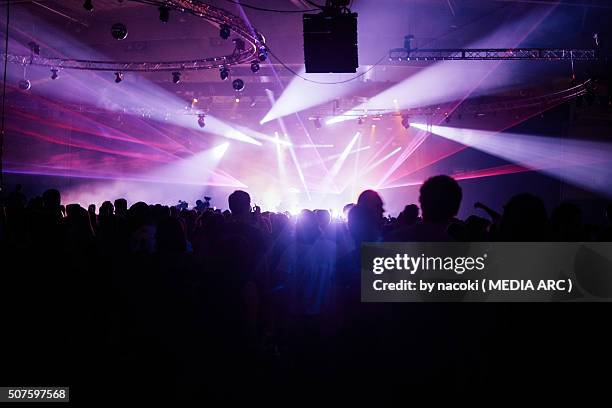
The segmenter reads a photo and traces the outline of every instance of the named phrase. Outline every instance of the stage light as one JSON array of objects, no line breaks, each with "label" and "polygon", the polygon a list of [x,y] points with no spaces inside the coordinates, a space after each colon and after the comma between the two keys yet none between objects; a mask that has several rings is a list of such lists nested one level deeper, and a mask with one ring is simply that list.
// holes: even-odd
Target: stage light
[{"label": "stage light", "polygon": [[214,148],[212,152],[215,159],[220,159],[223,157],[227,150],[229,146],[229,142],[226,142]]},{"label": "stage light", "polygon": [[229,69],[226,67],[220,67],[220,77],[223,81],[228,79],[229,75]]},{"label": "stage light", "polygon": [[237,103],[240,103],[240,97],[237,96],[235,99],[236,104]]},{"label": "stage light", "polygon": [[197,122],[200,128],[204,128],[206,124],[205,121],[205,116],[204,114],[200,114],[199,116],[198,114],[198,120]]},{"label": "stage light", "polygon": [[31,88],[31,84],[29,80],[24,80],[26,79],[22,80],[18,83],[19,89],[20,89],[25,91],[30,89]]},{"label": "stage light", "polygon": [[261,48],[258,53],[258,57],[259,61],[263,62],[264,61],[267,59],[267,51],[263,48]]},{"label": "stage light", "polygon": [[95,9],[94,8],[92,0],[85,0],[83,4],[84,9],[91,12]]},{"label": "stage light", "polygon": [[172,81],[174,84],[178,84],[180,82],[181,78],[181,73],[179,72],[172,72]]},{"label": "stage light", "polygon": [[401,123],[402,125],[405,129],[409,129],[410,127],[411,126],[409,117],[407,115],[403,115],[402,117],[402,121]]},{"label": "stage light", "polygon": [[260,70],[260,66],[258,62],[258,61],[254,60],[256,61],[252,61],[250,67],[251,71],[254,73],[258,72]]},{"label": "stage light", "polygon": [[222,39],[226,40],[230,37],[231,31],[230,26],[226,24],[223,24],[220,26],[220,30],[219,34]]},{"label": "stage light", "polygon": [[167,23],[169,20],[170,9],[167,7],[163,5],[158,8],[160,15],[159,13],[159,18],[163,23]]},{"label": "stage light", "polygon": [[54,80],[58,78],[58,70],[55,68],[53,68],[50,70],[51,74],[51,79]]},{"label": "stage light", "polygon": [[126,26],[122,23],[115,23],[111,28],[111,34],[114,39],[118,40],[122,40],[126,39],[128,35],[128,31]]},{"label": "stage light", "polygon": [[116,72],[114,73],[115,77],[115,83],[120,83],[123,79],[123,73],[121,72]]},{"label": "stage light", "polygon": [[235,91],[241,91],[244,89],[245,85],[243,80],[239,79],[236,79],[232,82],[232,86]]}]

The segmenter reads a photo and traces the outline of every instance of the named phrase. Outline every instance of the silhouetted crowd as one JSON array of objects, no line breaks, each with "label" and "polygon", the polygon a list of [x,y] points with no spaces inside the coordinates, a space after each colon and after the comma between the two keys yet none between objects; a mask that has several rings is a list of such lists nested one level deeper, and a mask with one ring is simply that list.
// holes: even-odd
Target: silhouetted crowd
[{"label": "silhouetted crowd", "polygon": [[[395,400],[396,387],[412,385],[423,391],[443,384],[451,389],[489,384],[520,368],[522,359],[532,356],[534,348],[516,348],[525,341],[516,329],[521,323],[530,330],[529,343],[537,349],[539,341],[555,341],[545,332],[557,323],[534,318],[525,323],[526,309],[510,313],[501,306],[434,304],[369,304],[360,302],[360,246],[361,242],[508,241],[610,241],[612,237],[612,206],[607,207],[608,225],[584,225],[579,206],[562,202],[549,217],[541,199],[528,193],[512,197],[500,213],[477,202],[473,214],[464,220],[456,219],[462,200],[462,188],[449,176],[435,176],[420,187],[419,205],[409,203],[397,217],[385,217],[383,199],[373,190],[363,191],[356,203],[345,206],[343,217],[333,218],[328,210],[304,210],[298,215],[253,210],[248,192],[236,191],[228,197],[229,210],[212,209],[207,200],[190,209],[185,204],[173,207],[139,202],[129,206],[125,199],[104,202],[97,211],[93,204],[86,209],[75,203],[62,206],[60,192],[53,189],[28,200],[18,187],[3,199],[0,226],[2,257],[2,295],[5,350],[12,350],[3,362],[6,384],[71,385],[71,399],[113,401],[120,397],[136,401],[226,401],[240,403],[251,401],[308,401],[325,395],[325,400]],[[387,391],[383,396],[374,391],[375,386]]]}]

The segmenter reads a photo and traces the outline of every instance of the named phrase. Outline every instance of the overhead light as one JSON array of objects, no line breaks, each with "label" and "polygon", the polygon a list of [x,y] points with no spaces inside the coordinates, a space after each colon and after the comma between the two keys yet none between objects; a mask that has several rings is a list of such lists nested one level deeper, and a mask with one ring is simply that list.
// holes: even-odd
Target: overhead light
[{"label": "overhead light", "polygon": [[230,37],[231,31],[231,30],[230,26],[226,24],[222,24],[220,27],[220,32],[219,34],[222,39],[226,40]]},{"label": "overhead light", "polygon": [[29,80],[24,79],[19,82],[18,85],[20,89],[25,91],[30,89],[31,88],[31,84]]},{"label": "overhead light", "polygon": [[258,59],[262,62],[266,60],[267,58],[267,52],[265,48],[260,48],[259,52],[258,53]]},{"label": "overhead light", "polygon": [[243,80],[241,79],[236,79],[232,82],[232,86],[235,91],[241,91],[243,90],[245,85]]},{"label": "overhead light", "polygon": [[259,61],[255,60],[251,62],[250,68],[253,73],[255,73],[259,71],[260,69]]},{"label": "overhead light", "polygon": [[181,73],[179,72],[172,72],[172,81],[174,84],[178,84],[180,82],[181,78]]},{"label": "overhead light", "polygon": [[123,40],[127,38],[128,34],[128,30],[126,26],[122,23],[115,23],[111,28],[111,34],[114,39],[119,40]]},{"label": "overhead light", "polygon": [[200,128],[204,128],[206,124],[205,121],[205,116],[204,114],[200,114],[199,116],[198,114],[198,122],[197,122]]},{"label": "overhead light", "polygon": [[169,20],[170,10],[167,6],[163,5],[158,8],[159,12],[159,19],[164,23],[168,23]]},{"label": "overhead light", "polygon": [[116,83],[120,83],[123,79],[123,73],[121,72],[116,72],[114,73],[115,77],[115,81]]},{"label": "overhead light", "polygon": [[240,103],[240,98],[238,95],[235,99],[236,104],[237,103]]},{"label": "overhead light", "polygon": [[58,70],[55,68],[53,68],[49,71],[51,71],[51,79],[54,80],[58,78]]},{"label": "overhead light", "polygon": [[84,9],[91,12],[94,10],[94,6],[93,5],[92,0],[85,0],[83,4]]},{"label": "overhead light", "polygon": [[229,76],[229,69],[226,67],[220,67],[220,76],[221,80],[227,80],[227,79]]}]

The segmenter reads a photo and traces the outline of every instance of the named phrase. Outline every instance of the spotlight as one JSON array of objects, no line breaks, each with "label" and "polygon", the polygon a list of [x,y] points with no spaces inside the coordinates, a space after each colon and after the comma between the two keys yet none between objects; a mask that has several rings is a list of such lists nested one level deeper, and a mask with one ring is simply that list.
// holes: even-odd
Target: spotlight
[{"label": "spotlight", "polygon": [[160,21],[164,23],[168,23],[169,19],[170,9],[167,7],[163,5],[158,8],[159,12],[159,17]]},{"label": "spotlight", "polygon": [[229,69],[226,67],[221,67],[220,70],[220,77],[222,81],[227,80],[227,79],[229,76]]},{"label": "spotlight", "polygon": [[49,71],[51,71],[51,79],[54,80],[58,78],[58,70],[55,68],[53,68]]},{"label": "spotlight", "polygon": [[402,126],[406,129],[409,129],[411,125],[410,122],[409,117],[407,115],[403,115],[402,118],[402,123],[401,121]]},{"label": "spotlight", "polygon": [[230,26],[226,24],[222,24],[220,27],[220,32],[219,34],[222,39],[226,40],[230,37],[231,31]]},{"label": "spotlight", "polygon": [[197,122],[200,128],[204,128],[206,124],[205,123],[205,116],[204,114],[200,114],[199,116],[198,114],[198,122]]},{"label": "spotlight", "polygon": [[25,91],[30,89],[31,88],[31,84],[29,80],[24,79],[19,82],[18,85],[20,89]]},{"label": "spotlight", "polygon": [[111,35],[117,40],[122,40],[126,39],[128,35],[128,31],[126,26],[122,23],[115,23],[111,28]]},{"label": "spotlight", "polygon": [[240,103],[240,98],[238,95],[235,99],[236,104],[237,103]]},{"label": "spotlight", "polygon": [[232,83],[232,86],[235,91],[241,91],[243,90],[245,85],[243,80],[239,79],[235,79]]},{"label": "spotlight", "polygon": [[93,5],[92,0],[85,0],[83,4],[84,9],[90,12],[91,12],[94,10],[94,6]]},{"label": "spotlight", "polygon": [[172,72],[172,81],[174,84],[178,84],[180,82],[181,78],[181,73],[179,72]]},{"label": "spotlight", "polygon": [[315,129],[317,129],[317,130],[322,128],[322,124],[320,119],[319,117],[315,117],[313,121]]},{"label": "spotlight", "polygon": [[259,71],[260,70],[260,66],[258,61],[257,60],[253,60],[255,61],[252,61],[250,67],[252,72],[255,73]]},{"label": "spotlight", "polygon": [[123,73],[121,72],[116,72],[114,73],[115,77],[115,81],[116,83],[120,83],[123,79]]},{"label": "spotlight", "polygon": [[266,60],[267,58],[267,50],[266,52],[265,48],[261,48],[258,53],[258,59],[262,62]]}]

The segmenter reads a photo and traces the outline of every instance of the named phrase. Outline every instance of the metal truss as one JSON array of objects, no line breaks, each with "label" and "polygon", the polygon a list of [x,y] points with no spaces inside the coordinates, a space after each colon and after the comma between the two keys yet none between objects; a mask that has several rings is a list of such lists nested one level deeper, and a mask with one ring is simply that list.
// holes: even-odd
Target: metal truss
[{"label": "metal truss", "polygon": [[[39,49],[29,55],[6,55],[7,62],[25,65],[47,66],[53,68],[95,71],[128,72],[148,72],[200,70],[211,69],[250,62],[258,59],[260,55],[266,55],[267,51],[264,37],[239,17],[222,9],[204,3],[187,0],[130,0],[135,2],[147,4],[154,6],[162,6],[194,15],[216,26],[226,25],[231,29],[231,33],[240,38],[241,46],[236,45],[234,52],[230,55],[206,57],[192,60],[170,61],[110,61],[64,58],[40,55]],[[6,58],[3,53],[2,59]]]},{"label": "metal truss", "polygon": [[457,60],[526,60],[549,61],[594,61],[599,59],[598,51],[594,49],[528,48],[500,49],[412,49],[399,48],[390,50],[389,55],[389,61],[434,61]]}]

